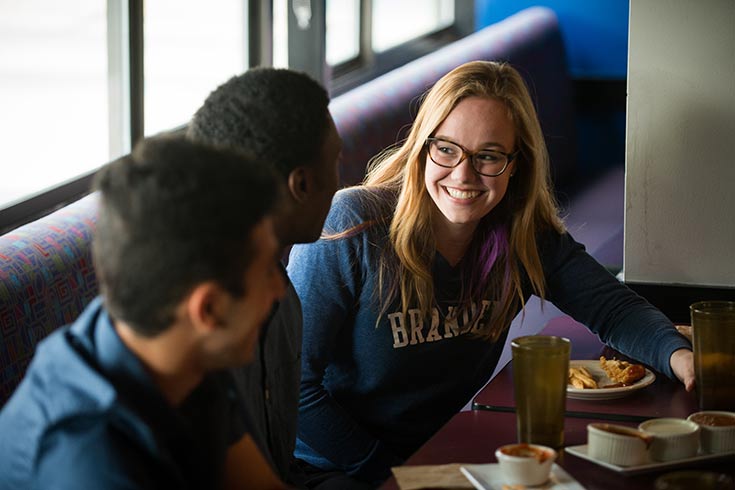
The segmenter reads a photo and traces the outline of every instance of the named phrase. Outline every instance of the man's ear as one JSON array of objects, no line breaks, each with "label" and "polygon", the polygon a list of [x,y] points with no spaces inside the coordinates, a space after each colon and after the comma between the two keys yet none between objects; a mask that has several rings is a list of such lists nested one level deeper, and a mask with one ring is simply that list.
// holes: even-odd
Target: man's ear
[{"label": "man's ear", "polygon": [[301,203],[305,202],[308,198],[312,186],[310,173],[305,167],[301,166],[295,168],[289,173],[287,185],[290,193],[296,202]]},{"label": "man's ear", "polygon": [[192,325],[201,333],[205,333],[213,331],[220,326],[224,324],[223,317],[226,308],[227,294],[221,286],[215,282],[210,281],[199,284],[190,292],[186,299],[186,311]]}]

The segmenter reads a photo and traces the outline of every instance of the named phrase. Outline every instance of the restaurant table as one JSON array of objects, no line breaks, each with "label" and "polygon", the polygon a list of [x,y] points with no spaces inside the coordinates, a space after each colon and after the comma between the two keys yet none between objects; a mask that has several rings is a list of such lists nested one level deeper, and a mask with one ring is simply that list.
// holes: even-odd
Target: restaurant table
[{"label": "restaurant table", "polygon": [[[404,465],[439,465],[453,463],[482,464],[497,462],[494,453],[495,449],[502,445],[516,442],[516,414],[507,412],[496,412],[484,410],[473,410],[458,413],[417,451],[406,461]],[[604,467],[571,454],[560,451],[556,462],[583,486],[590,490],[625,490],[652,489],[656,478],[663,474],[680,469],[692,469],[731,474],[735,456],[731,455],[712,461],[701,461],[682,464],[680,468],[659,469],[649,472],[633,475],[626,475]],[[587,440],[586,426],[590,423],[604,421],[596,418],[565,417],[565,447],[586,444]],[[399,488],[395,479],[392,477],[381,485],[379,490],[395,490]],[[635,427],[635,423],[623,422],[619,424]]]},{"label": "restaurant table", "polygon": [[[595,417],[608,420],[636,422],[659,417],[673,417],[686,418],[689,414],[698,411],[697,400],[694,392],[686,392],[682,383],[677,380],[671,380],[662,374],[656,373],[656,380],[650,385],[621,398],[609,400],[582,400],[567,398],[566,407],[566,415],[570,417]],[[570,317],[564,316],[550,321],[540,334],[561,336],[570,339],[572,348],[570,356],[572,360],[596,360],[602,355],[608,358],[628,359],[616,351],[604,345],[596,335]],[[472,405],[472,409],[498,411],[515,411],[515,407],[512,372],[512,362],[510,362],[474,397]]]}]

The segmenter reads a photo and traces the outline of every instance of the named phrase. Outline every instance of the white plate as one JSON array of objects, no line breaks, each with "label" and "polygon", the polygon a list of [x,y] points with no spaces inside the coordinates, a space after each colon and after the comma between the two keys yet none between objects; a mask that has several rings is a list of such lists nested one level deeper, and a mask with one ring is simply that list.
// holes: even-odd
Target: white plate
[{"label": "white plate", "polygon": [[624,474],[635,474],[675,467],[679,467],[687,463],[721,459],[735,456],[735,452],[708,454],[701,454],[688,458],[674,460],[661,462],[649,460],[640,465],[630,466],[624,467],[605,462],[592,458],[588,453],[588,445],[580,445],[576,446],[571,446],[564,448],[564,451],[612,470]]},{"label": "white plate", "polygon": [[[500,490],[503,486],[508,484],[504,480],[500,469],[499,464],[476,464],[474,465],[463,465],[460,470],[474,486],[477,490]],[[553,464],[549,481],[545,484],[541,486],[532,488],[541,488],[545,490],[585,490],[582,486],[562,468],[558,464]]]},{"label": "white plate", "polygon": [[[572,399],[587,400],[606,400],[624,397],[651,384],[655,381],[656,377],[654,373],[647,369],[643,378],[628,386],[605,388],[589,389],[591,388],[583,389],[576,388],[569,384],[567,386],[567,396]],[[585,367],[595,379],[601,385],[616,383],[609,378],[601,367],[598,360],[572,360],[569,367]]]}]

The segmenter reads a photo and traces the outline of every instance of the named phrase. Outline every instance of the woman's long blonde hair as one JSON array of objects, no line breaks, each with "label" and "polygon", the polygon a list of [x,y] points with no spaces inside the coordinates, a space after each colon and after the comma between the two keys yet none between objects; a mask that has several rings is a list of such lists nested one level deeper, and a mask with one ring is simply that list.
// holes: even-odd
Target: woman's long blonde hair
[{"label": "woman's long blonde hair", "polygon": [[389,149],[373,159],[363,185],[390,190],[397,194],[397,203],[390,225],[389,235],[392,251],[384,253],[380,265],[378,290],[382,292],[382,314],[393,300],[400,297],[404,313],[411,307],[418,306],[423,318],[429,317],[435,304],[432,265],[436,252],[436,243],[432,226],[433,202],[425,186],[424,175],[426,163],[425,142],[462,99],[476,96],[496,99],[505,103],[516,130],[518,156],[515,160],[515,173],[502,200],[480,223],[463,262],[476,272],[462,292],[461,302],[468,307],[474,301],[491,298],[497,301],[489,320],[482,330],[482,336],[495,340],[511,322],[519,304],[524,305],[522,286],[523,270],[535,294],[544,299],[545,283],[536,240],[537,233],[544,228],[564,231],[551,190],[548,154],[535,109],[525,84],[516,70],[506,63],[475,61],[459,66],[440,79],[426,95],[408,136],[402,145]]}]

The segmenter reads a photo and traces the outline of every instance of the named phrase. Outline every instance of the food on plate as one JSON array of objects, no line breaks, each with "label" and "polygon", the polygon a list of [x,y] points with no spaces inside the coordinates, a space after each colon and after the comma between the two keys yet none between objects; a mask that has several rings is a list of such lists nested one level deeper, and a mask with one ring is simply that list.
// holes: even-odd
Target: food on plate
[{"label": "food on plate", "polygon": [[600,358],[600,365],[610,379],[622,385],[629,385],[643,378],[646,373],[645,368],[641,365],[614,359],[609,360],[602,356]]},{"label": "food on plate", "polygon": [[598,384],[590,372],[584,367],[570,367],[568,380],[571,385],[578,389],[594,389],[598,388]]}]

